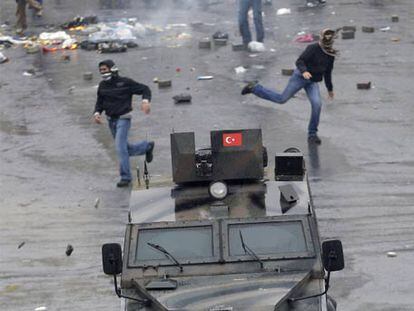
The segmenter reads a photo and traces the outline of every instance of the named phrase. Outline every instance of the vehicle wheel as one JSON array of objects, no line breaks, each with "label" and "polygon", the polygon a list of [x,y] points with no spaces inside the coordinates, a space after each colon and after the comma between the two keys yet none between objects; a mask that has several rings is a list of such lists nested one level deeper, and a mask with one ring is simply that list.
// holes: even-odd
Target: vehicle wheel
[{"label": "vehicle wheel", "polygon": [[327,295],[327,310],[330,311],[336,311],[337,309],[337,303],[331,296]]}]

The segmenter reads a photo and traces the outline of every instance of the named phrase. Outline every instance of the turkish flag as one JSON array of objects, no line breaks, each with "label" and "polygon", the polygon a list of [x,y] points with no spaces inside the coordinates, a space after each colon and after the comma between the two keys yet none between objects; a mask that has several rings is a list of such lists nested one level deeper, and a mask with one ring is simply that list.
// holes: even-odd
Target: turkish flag
[{"label": "turkish flag", "polygon": [[226,147],[242,146],[242,133],[223,133],[223,146]]}]

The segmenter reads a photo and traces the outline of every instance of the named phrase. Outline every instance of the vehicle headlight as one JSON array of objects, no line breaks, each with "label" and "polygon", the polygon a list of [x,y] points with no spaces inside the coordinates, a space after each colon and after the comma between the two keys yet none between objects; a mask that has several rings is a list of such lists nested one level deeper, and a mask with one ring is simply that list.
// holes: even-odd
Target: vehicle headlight
[{"label": "vehicle headlight", "polygon": [[227,186],[224,182],[218,181],[210,184],[209,188],[209,192],[211,196],[217,199],[221,199],[225,198],[228,192]]}]

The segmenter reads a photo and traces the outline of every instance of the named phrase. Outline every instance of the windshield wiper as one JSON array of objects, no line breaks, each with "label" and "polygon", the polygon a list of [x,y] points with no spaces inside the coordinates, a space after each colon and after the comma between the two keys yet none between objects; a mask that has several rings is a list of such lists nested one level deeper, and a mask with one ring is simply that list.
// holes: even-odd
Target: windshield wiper
[{"label": "windshield wiper", "polygon": [[173,255],[166,250],[166,249],[161,246],[157,244],[152,244],[154,243],[147,242],[147,246],[148,245],[153,248],[163,253],[166,257],[172,261],[179,267],[181,273],[182,271],[183,273],[183,268],[181,264],[175,259]]},{"label": "windshield wiper", "polygon": [[254,259],[260,263],[261,270],[262,268],[263,270],[264,265],[262,260],[258,257],[256,253],[245,244],[241,230],[239,230],[239,233],[242,246],[245,252],[246,253],[247,253],[254,258],[256,258]]}]

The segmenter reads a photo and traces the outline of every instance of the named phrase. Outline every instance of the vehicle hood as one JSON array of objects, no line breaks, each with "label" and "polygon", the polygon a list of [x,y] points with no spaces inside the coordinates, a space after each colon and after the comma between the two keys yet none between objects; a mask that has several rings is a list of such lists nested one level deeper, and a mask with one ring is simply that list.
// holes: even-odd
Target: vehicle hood
[{"label": "vehicle hood", "polygon": [[154,290],[148,291],[149,294],[156,299],[168,310],[207,310],[211,311],[232,310],[275,310],[275,306],[282,301],[288,298],[290,294],[310,277],[310,272],[303,272],[301,273],[275,273],[240,275],[241,274],[221,276],[183,278],[177,279],[178,285],[175,290],[164,291]]}]

